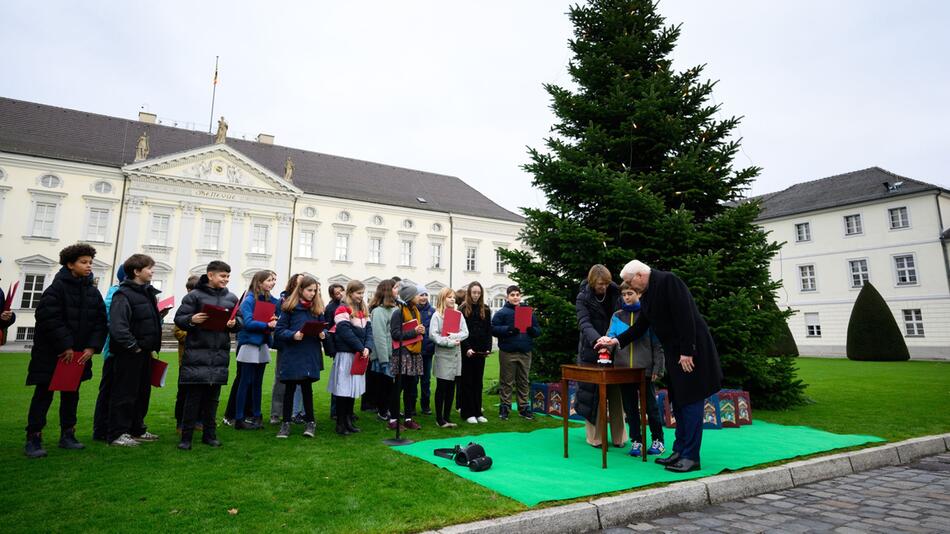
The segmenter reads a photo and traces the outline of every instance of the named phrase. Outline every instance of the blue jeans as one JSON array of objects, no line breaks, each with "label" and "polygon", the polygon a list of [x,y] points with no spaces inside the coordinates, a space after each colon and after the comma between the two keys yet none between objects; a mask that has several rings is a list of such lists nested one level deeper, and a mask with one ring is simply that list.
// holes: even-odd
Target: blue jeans
[{"label": "blue jeans", "polygon": [[[639,417],[639,384],[623,384],[621,388],[623,393],[623,400],[630,436],[633,441],[643,442]],[[649,377],[646,381],[646,412],[652,440],[664,441],[663,428],[663,422],[660,417],[659,408],[656,401],[655,388]]]},{"label": "blue jeans", "polygon": [[[235,421],[243,420],[247,415],[261,417],[261,407],[262,385],[266,363],[251,363],[237,362],[241,369],[241,379],[238,385],[235,407]],[[248,394],[251,398],[252,414],[245,414],[244,410]]]}]

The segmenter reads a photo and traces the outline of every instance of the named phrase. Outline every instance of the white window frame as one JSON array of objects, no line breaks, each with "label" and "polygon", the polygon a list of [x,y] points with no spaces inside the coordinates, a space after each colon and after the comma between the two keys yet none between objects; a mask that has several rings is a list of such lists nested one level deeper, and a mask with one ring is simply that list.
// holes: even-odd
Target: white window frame
[{"label": "white window frame", "polygon": [[[851,289],[858,289],[862,288],[864,284],[870,282],[870,271],[868,258],[854,258],[848,260],[848,284]],[[859,264],[863,261],[864,270],[855,272],[854,268],[855,264]],[[855,285],[855,277],[856,275],[860,277],[860,283]]]},{"label": "white window frame", "polygon": [[[64,180],[59,176],[55,174],[51,173],[44,173],[37,178],[37,184],[43,187],[47,188],[52,189],[62,188],[64,184]],[[44,179],[48,178],[48,177],[56,180],[56,182],[50,185],[43,184]]]},{"label": "white window frame", "polygon": [[379,235],[369,235],[368,240],[367,263],[374,264],[383,264],[383,237]]},{"label": "white window frame", "polygon": [[[300,228],[297,238],[297,257],[306,258],[314,258],[314,249],[316,242],[316,230],[311,228]],[[306,235],[308,239],[304,240]]]},{"label": "white window frame", "polygon": [[[59,237],[59,220],[63,202],[67,194],[46,190],[28,189],[31,196],[31,204],[28,225],[29,223],[28,233],[24,237],[28,239],[48,240],[57,241]],[[50,235],[48,236],[38,235],[36,225],[37,208],[39,204],[49,204],[54,205],[53,218]]]},{"label": "white window frame", "polygon": [[[52,280],[50,273],[46,273],[35,271],[24,271],[21,276],[21,281],[19,295],[19,309],[30,310],[35,310],[38,305],[42,294],[45,289]],[[32,286],[28,291],[27,282],[27,276],[37,277],[42,276],[44,281],[38,291],[35,287],[35,277]],[[34,306],[26,307],[25,298],[29,290],[31,297],[30,303]],[[35,294],[35,300],[31,296]]]},{"label": "white window frame", "polygon": [[491,299],[491,303],[490,307],[494,310],[497,310],[503,307],[507,301],[506,296],[504,295],[496,295]]},{"label": "white window frame", "polygon": [[[818,291],[817,282],[817,269],[815,264],[811,263],[812,264],[802,264],[796,266],[798,277],[799,288],[800,292],[813,293]],[[803,268],[807,268],[810,267],[812,271],[810,277],[811,278],[813,287],[809,288],[805,288],[805,277],[802,271]]]},{"label": "white window frame", "polygon": [[[806,221],[804,222],[794,224],[795,243],[804,243],[812,241],[812,236],[811,232],[810,221]],[[804,237],[802,237],[802,232],[799,232],[800,228],[804,229]]]},{"label": "white window frame", "polygon": [[495,253],[495,274],[507,275],[507,264],[502,257],[500,249],[496,248]]},{"label": "white window frame", "polygon": [[464,272],[478,272],[478,245],[466,244],[464,262]]},{"label": "white window frame", "polygon": [[[172,213],[163,211],[150,212],[149,222],[148,239],[148,246],[157,247],[170,247],[169,243],[171,238],[173,217]],[[162,218],[168,219],[167,225],[165,229],[165,237],[164,242],[158,242],[156,231],[158,230],[157,221]]]},{"label": "white window frame", "polygon": [[105,243],[108,237],[109,223],[111,215],[111,210],[107,208],[99,206],[89,206],[87,209],[87,219],[85,227],[85,239],[90,242]]},{"label": "white window frame", "polygon": [[[202,222],[202,232],[201,236],[202,242],[202,249],[212,251],[220,251],[221,249],[222,236],[224,227],[224,223],[223,219],[215,217],[205,217]],[[214,240],[208,238],[212,236],[209,232],[209,225],[214,223],[217,223],[217,234]]]},{"label": "white window frame", "polygon": [[902,315],[905,327],[905,337],[925,337],[925,334],[921,309],[917,308],[913,309],[902,309]]},{"label": "white window frame", "polygon": [[443,257],[444,255],[444,243],[440,241],[430,241],[430,269],[439,270],[444,269]]},{"label": "white window frame", "polygon": [[404,267],[414,267],[414,239],[406,238],[405,237],[400,239],[400,257],[399,266]]},{"label": "white window frame", "polygon": [[[105,180],[97,180],[92,186],[92,191],[98,194],[102,194],[104,195],[113,193],[114,187],[109,181]],[[104,186],[107,190],[103,191],[100,191],[100,186]]]},{"label": "white window frame", "polygon": [[[888,226],[890,230],[905,230],[910,228],[911,224],[909,212],[909,208],[906,206],[900,206],[887,209]],[[898,226],[894,226],[894,212],[900,213],[903,209],[903,221],[898,215],[898,222],[905,224]]]},{"label": "white window frame", "polygon": [[[844,215],[843,218],[844,231],[845,237],[850,237],[859,236],[864,234],[863,227],[863,218],[861,213],[854,213],[852,214]],[[851,218],[857,222],[854,232],[849,232],[849,225],[848,223]]]},{"label": "white window frame", "polygon": [[[15,335],[14,341],[17,342],[27,343],[35,341],[35,327],[30,327],[18,326],[16,330]],[[21,337],[21,333],[23,334]]]},{"label": "white window frame", "polygon": [[[340,262],[348,262],[352,261],[350,255],[351,238],[352,234],[348,232],[343,232],[337,231],[334,236],[334,248],[333,261]],[[341,248],[341,238],[343,242],[343,246]]]},{"label": "white window frame", "polygon": [[[911,287],[920,285],[920,276],[919,264],[917,261],[915,253],[902,253],[892,255],[892,261],[895,287]],[[913,264],[911,268],[914,278],[913,282],[900,282],[902,268],[898,266],[898,259],[910,257]],[[905,268],[902,270],[909,270]]]},{"label": "white window frame", "polygon": [[822,337],[821,329],[820,316],[819,312],[809,312],[803,314],[806,328],[806,337],[811,338],[818,338]]},{"label": "white window frame", "polygon": [[[251,221],[250,230],[249,250],[251,254],[268,255],[270,248],[270,237],[271,225],[264,221]],[[259,229],[263,229],[263,235],[258,235]]]},{"label": "white window frame", "polygon": [[55,237],[56,226],[58,210],[58,204],[45,201],[37,201],[34,205],[33,215],[30,235],[33,237],[47,238],[51,239]]}]

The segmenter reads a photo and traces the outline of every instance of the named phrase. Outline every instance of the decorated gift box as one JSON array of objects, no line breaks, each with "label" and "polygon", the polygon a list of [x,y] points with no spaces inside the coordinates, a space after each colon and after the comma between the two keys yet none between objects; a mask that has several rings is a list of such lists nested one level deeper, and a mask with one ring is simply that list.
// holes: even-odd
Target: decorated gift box
[{"label": "decorated gift box", "polygon": [[739,425],[747,425],[752,423],[752,412],[750,396],[747,391],[731,389],[725,389],[719,393],[727,393],[733,396],[735,400],[736,410],[736,423]]},{"label": "decorated gift box", "polygon": [[721,429],[723,425],[721,420],[718,394],[714,394],[705,399],[703,407],[703,429]]},{"label": "decorated gift box", "polygon": [[530,397],[531,408],[532,412],[541,413],[548,413],[548,398],[549,384],[545,383],[532,383],[531,385],[529,399]]},{"label": "decorated gift box", "polygon": [[570,410],[569,415],[569,419],[578,420],[584,420],[581,416],[577,414],[575,407],[577,392],[577,383],[573,381],[569,381],[567,399],[565,399],[561,389],[561,382],[547,384],[547,389],[548,393],[547,400],[547,413],[551,415],[561,416],[562,403],[567,401]]},{"label": "decorated gift box", "polygon": [[719,401],[719,412],[722,428],[733,428],[739,426],[737,419],[737,398],[734,392],[720,391],[718,395]]},{"label": "decorated gift box", "polygon": [[664,426],[668,428],[676,428],[676,421],[672,411],[668,392],[666,389],[662,389],[657,392],[657,403]]}]

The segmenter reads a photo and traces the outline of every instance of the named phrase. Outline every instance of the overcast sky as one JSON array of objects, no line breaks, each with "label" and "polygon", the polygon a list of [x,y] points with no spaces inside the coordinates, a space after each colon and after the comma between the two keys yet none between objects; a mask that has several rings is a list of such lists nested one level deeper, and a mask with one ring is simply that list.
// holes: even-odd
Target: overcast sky
[{"label": "overcast sky", "polygon": [[[261,132],[274,134],[278,144],[460,177],[508,209],[543,205],[544,199],[519,167],[527,161],[526,146],[540,147],[554,120],[542,83],[567,84],[568,41],[572,29],[565,14],[570,3],[557,0],[453,2],[444,1],[280,2],[94,2],[17,0],[0,3],[1,96],[134,119],[141,108],[157,114],[166,123],[207,130],[215,56],[221,56],[215,115],[227,117],[230,135],[251,139]],[[669,23],[684,24],[674,63],[680,70],[705,62],[707,76],[718,81],[714,94],[725,115],[744,115],[739,134],[745,139],[736,165],[753,163],[765,169],[751,190],[753,195],[778,190],[795,183],[876,165],[906,176],[950,187],[948,129],[950,114],[950,1],[755,1],[664,0],[659,7]]]}]

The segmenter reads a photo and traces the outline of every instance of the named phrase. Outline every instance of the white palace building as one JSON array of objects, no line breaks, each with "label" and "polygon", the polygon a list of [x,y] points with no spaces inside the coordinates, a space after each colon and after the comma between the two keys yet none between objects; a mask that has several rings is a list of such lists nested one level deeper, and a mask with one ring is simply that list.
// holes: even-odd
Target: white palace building
[{"label": "white palace building", "polygon": [[157,261],[153,284],[180,303],[188,275],[203,274],[207,262],[221,259],[232,265],[232,291],[240,294],[255,271],[266,268],[278,272],[278,292],[291,272],[312,274],[324,285],[358,279],[366,284],[369,296],[382,279],[397,276],[436,291],[444,287],[460,288],[474,280],[481,282],[494,309],[504,304],[504,290],[511,282],[497,248],[518,248],[523,217],[504,209],[458,178],[274,145],[274,136],[260,134],[254,142],[226,137],[227,124],[220,124],[217,135],[160,125],[153,114],[141,113],[135,121],[0,97],[0,278],[4,291],[16,280],[21,286],[11,306],[18,316],[3,350],[23,350],[31,345],[34,333],[33,309],[58,268],[58,250],[74,242],[88,242],[97,248],[94,269],[102,293],[113,283],[116,269],[132,253],[147,253]]},{"label": "white palace building", "polygon": [[757,197],[762,209],[757,223],[770,233],[770,238],[784,244],[771,263],[771,277],[784,283],[777,296],[778,306],[796,311],[789,319],[789,325],[802,355],[842,356],[846,354],[847,329],[853,305],[864,283],[871,282],[886,301],[903,333],[912,358],[950,359],[950,191],[941,187],[894,174],[878,167],[866,169],[798,184],[781,191]]}]

